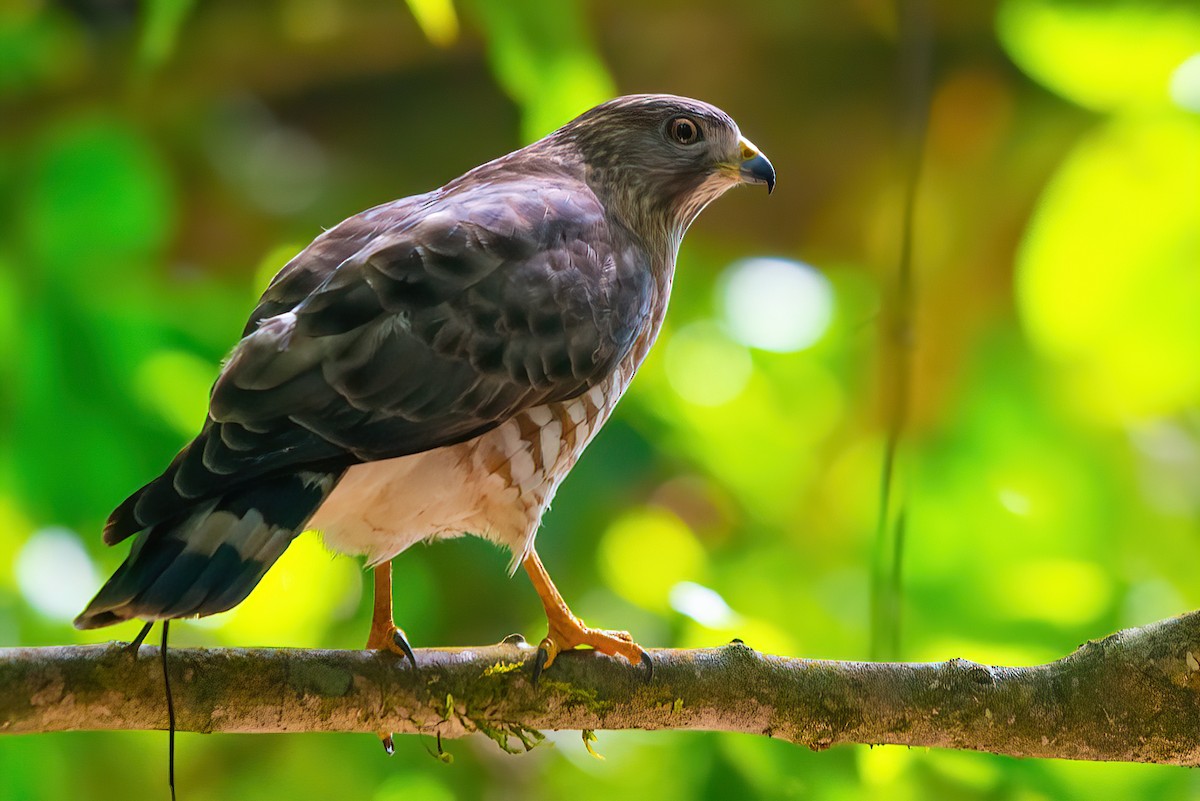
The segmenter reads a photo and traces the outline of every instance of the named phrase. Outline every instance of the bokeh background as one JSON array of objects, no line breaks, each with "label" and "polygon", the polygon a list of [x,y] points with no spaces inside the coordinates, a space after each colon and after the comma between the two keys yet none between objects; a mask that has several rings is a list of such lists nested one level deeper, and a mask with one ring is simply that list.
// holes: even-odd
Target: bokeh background
[{"label": "bokeh background", "polygon": [[[669,91],[704,98],[730,111],[779,169],[775,196],[743,188],[711,206],[687,236],[664,334],[617,413],[562,489],[538,541],[545,561],[577,613],[600,626],[628,628],[647,646],[713,646],[737,636],[762,651],[827,658],[967,659],[1026,665],[1064,655],[1086,639],[1200,607],[1200,5],[1188,0],[930,2],[929,84],[914,86],[897,65],[905,41],[893,2],[673,0],[300,0],[167,2],[9,0],[0,4],[0,645],[49,645],[132,637],[137,625],[80,634],[69,622],[125,553],[102,547],[98,531],[111,507],[164,466],[202,421],[209,384],[271,274],[324,227],[375,203],[426,190],[549,131],[586,107],[620,92]],[[752,737],[705,732],[599,733],[600,762],[568,731],[523,756],[505,755],[484,737],[447,743],[452,765],[431,757],[428,738],[402,738],[390,760],[369,735],[179,736],[178,780],[184,799],[403,799],[700,798],[1083,799],[1200,798],[1200,775],[1177,768],[1033,761],[921,749],[841,747],[821,753]],[[182,645],[362,646],[370,613],[361,566],[304,535],[236,611],[172,629]],[[526,578],[505,576],[507,555],[472,537],[411,551],[396,561],[397,618],[416,645],[493,643],[514,630],[539,639],[545,620]],[[0,738],[0,797],[7,799],[165,798],[165,734],[111,732]],[[908,159],[903,119],[925,88],[932,98],[914,221],[913,294],[896,292]],[[890,420],[903,420],[888,512],[881,517],[881,472]],[[899,340],[890,321],[908,317],[912,332]]]}]

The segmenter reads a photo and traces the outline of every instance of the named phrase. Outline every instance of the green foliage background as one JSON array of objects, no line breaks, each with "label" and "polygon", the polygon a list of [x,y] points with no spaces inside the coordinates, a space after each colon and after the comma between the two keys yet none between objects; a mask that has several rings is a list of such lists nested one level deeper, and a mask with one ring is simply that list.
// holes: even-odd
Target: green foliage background
[{"label": "green foliage background", "polygon": [[[1200,607],[1200,7],[1192,2],[1029,0],[935,3],[933,103],[916,222],[912,393],[895,487],[905,531],[898,584],[890,547],[876,535],[880,469],[897,349],[882,324],[899,257],[903,185],[897,19],[891,2],[564,0],[290,0],[157,3],[11,0],[0,5],[0,645],[45,645],[132,637],[136,625],[79,634],[68,621],[125,553],[102,548],[98,530],[111,507],[164,466],[202,421],[207,389],[259,291],[283,262],[322,229],[369,205],[430,188],[545,132],[616,92],[669,91],[700,97],[728,109],[779,169],[774,197],[742,189],[709,208],[685,242],[669,323],[628,397],[562,490],[538,540],[545,561],[578,614],[601,626],[628,628],[647,646],[713,646],[736,636],[765,651],[826,658],[1038,662],[1068,652],[1085,639]],[[601,733],[596,761],[574,732],[557,735],[528,755],[509,757],[484,738],[448,743],[453,765],[429,757],[430,742],[405,737],[390,760],[368,735],[179,736],[182,798],[528,799],[558,797],[1004,799],[1200,798],[1200,777],[1179,768],[1015,760],[976,754],[846,746],[823,753],[725,733]],[[525,578],[505,576],[506,555],[469,537],[404,554],[396,563],[397,617],[415,645],[492,643],[515,629],[536,641],[545,623]],[[177,644],[360,647],[370,614],[359,565],[301,537],[246,604],[228,614],[173,629]],[[0,739],[0,798],[165,798],[165,736],[155,733],[79,733]],[[832,293],[831,320],[816,343],[782,353],[748,345],[729,304],[730,264],[753,255],[800,260],[821,270]]]}]

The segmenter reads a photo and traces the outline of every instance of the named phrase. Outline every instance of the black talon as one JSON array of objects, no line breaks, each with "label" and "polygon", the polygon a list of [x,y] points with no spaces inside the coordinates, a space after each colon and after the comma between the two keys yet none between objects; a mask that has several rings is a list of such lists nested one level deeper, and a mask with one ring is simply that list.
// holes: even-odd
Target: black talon
[{"label": "black talon", "polygon": [[646,682],[649,683],[653,678],[654,669],[653,662],[649,654],[644,650],[640,650],[640,656],[641,664],[647,668]]},{"label": "black talon", "polygon": [[532,680],[532,685],[536,688],[541,674],[549,657],[549,653],[547,649],[539,646],[533,667]]},{"label": "black talon", "polygon": [[400,648],[411,663],[413,668],[417,669],[417,664],[413,650],[402,632],[396,629],[393,634],[393,640],[396,646]]}]

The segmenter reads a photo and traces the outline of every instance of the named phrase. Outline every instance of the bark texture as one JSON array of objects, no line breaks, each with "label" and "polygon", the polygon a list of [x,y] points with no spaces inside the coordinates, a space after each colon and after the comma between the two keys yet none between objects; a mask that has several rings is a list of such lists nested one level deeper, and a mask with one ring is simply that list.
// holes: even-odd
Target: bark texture
[{"label": "bark texture", "polygon": [[[884,743],[980,750],[1019,756],[1148,762],[1194,766],[1200,764],[1200,611],[1089,642],[1067,657],[1046,665],[1022,668],[986,666],[959,659],[929,664],[819,661],[764,655],[738,642],[714,649],[650,651],[656,667],[649,683],[644,670],[592,652],[564,653],[535,688],[530,680],[534,649],[521,641],[477,648],[416,650],[419,670],[386,653],[279,649],[171,649],[169,662],[179,730],[201,732],[285,732],[318,731],[425,733],[453,738],[480,731],[508,750],[533,747],[541,729],[695,729],[737,731],[774,737],[820,749],[839,743]],[[0,649],[0,735],[85,729],[165,729],[167,723],[158,648],[144,645],[136,655],[116,645]]]}]

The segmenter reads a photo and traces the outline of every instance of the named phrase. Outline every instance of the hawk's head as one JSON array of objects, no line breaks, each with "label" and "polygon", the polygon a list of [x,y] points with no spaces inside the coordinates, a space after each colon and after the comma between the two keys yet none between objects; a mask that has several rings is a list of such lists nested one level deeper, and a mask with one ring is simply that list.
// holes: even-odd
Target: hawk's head
[{"label": "hawk's head", "polygon": [[771,164],[739,130],[732,118],[720,109],[697,100],[671,95],[636,95],[617,98],[593,108],[547,137],[547,141],[572,145],[584,161],[587,180],[594,190],[617,209],[634,231],[651,239],[665,233],[675,244],[699,212],[710,202],[739,183],[765,184],[770,192],[774,187],[775,173]]}]

